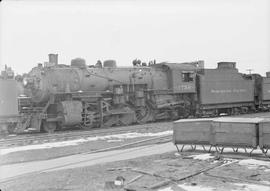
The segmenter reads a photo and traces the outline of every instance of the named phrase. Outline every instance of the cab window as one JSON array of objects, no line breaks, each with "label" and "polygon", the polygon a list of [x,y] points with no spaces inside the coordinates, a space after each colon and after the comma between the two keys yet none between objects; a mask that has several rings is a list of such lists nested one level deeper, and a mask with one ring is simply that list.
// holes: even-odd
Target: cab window
[{"label": "cab window", "polygon": [[187,71],[183,71],[182,74],[182,81],[185,82],[193,82],[194,78],[194,72]]}]

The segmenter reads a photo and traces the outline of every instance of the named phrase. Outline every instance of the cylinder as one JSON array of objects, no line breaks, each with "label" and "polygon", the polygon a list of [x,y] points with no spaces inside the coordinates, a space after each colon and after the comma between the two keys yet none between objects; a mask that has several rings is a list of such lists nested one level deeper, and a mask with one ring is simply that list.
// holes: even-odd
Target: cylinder
[{"label": "cylinder", "polygon": [[81,123],[82,121],[82,103],[79,101],[63,101],[59,103],[57,109],[60,116],[58,117],[62,117],[62,125],[66,126],[77,125]]}]

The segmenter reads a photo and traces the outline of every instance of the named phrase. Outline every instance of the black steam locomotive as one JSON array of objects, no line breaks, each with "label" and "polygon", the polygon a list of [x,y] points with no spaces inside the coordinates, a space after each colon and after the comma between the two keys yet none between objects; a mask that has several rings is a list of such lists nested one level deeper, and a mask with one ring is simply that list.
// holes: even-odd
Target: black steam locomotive
[{"label": "black steam locomotive", "polygon": [[99,62],[94,66],[87,66],[84,59],[77,58],[72,60],[70,65],[58,64],[58,54],[49,54],[49,62],[34,67],[23,80],[25,93],[29,97],[19,98],[19,110],[20,122],[15,122],[7,128],[17,132],[28,128],[50,132],[72,126],[77,126],[81,128],[88,128],[119,125],[129,125],[135,123],[143,123],[160,120],[173,120],[190,117],[198,117],[217,116],[222,113],[235,114],[267,110],[270,104],[270,72],[265,78],[258,75],[248,75],[239,73],[234,62],[219,62],[217,69],[205,69],[203,61],[180,63],[152,63],[147,66],[134,63],[134,67],[117,67],[115,60],[108,60],[103,63]]}]

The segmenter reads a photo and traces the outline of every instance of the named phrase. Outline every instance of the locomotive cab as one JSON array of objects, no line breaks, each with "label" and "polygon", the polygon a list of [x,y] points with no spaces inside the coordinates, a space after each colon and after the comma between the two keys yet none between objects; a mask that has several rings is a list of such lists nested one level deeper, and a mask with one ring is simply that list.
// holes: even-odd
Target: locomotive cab
[{"label": "locomotive cab", "polygon": [[196,93],[196,79],[195,81],[196,75],[196,71],[203,68],[203,61],[197,61],[199,62],[181,63],[161,63],[162,66],[165,72],[167,72],[168,86],[169,89],[174,93]]},{"label": "locomotive cab", "polygon": [[[160,63],[152,66],[161,69],[163,74],[165,75],[164,78],[166,82],[166,90],[162,91],[158,91],[152,92],[151,97],[151,101],[157,108],[159,113],[168,113],[171,119],[176,119],[188,117],[190,115],[194,115],[195,108],[196,104],[195,105],[196,91],[196,75],[198,71],[203,69],[204,63],[203,61],[196,61],[198,62],[178,63]],[[163,89],[160,86],[159,89]]]}]

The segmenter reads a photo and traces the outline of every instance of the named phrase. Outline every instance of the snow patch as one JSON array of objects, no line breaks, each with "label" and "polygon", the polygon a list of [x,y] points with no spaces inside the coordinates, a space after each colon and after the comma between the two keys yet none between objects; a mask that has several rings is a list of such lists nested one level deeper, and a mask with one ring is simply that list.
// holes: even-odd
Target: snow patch
[{"label": "snow patch", "polygon": [[172,131],[162,131],[164,132],[150,133],[136,133],[138,132],[128,133],[119,134],[100,136],[90,137],[72,140],[67,141],[55,142],[38,144],[34,145],[30,145],[14,147],[8,148],[0,149],[0,155],[3,155],[14,152],[31,150],[44,149],[55,148],[59,147],[72,146],[78,145],[86,142],[102,140],[110,141],[111,142],[122,141],[126,139],[136,138],[143,137],[152,137],[159,136],[172,135]]},{"label": "snow patch", "polygon": [[64,141],[60,142],[46,143],[34,145],[30,145],[24,146],[14,147],[10,148],[0,149],[0,154],[3,155],[14,152],[21,151],[31,150],[44,149],[59,147],[71,146],[80,144],[81,143],[86,142],[82,139],[76,139],[78,140]]},{"label": "snow patch", "polygon": [[171,189],[173,188],[170,187],[166,187],[168,188],[159,189],[158,191],[175,191]]},{"label": "snow patch", "polygon": [[[233,185],[239,186],[237,187],[241,187],[241,190],[246,191],[270,191],[270,187],[268,186],[259,185],[251,184],[236,183]],[[237,190],[233,190],[231,191],[236,191],[240,189],[235,189]]]},{"label": "snow patch", "polygon": [[122,142],[124,140],[118,139],[114,139],[110,140],[107,140],[107,142]]},{"label": "snow patch", "polygon": [[[245,166],[246,166],[250,169],[256,169],[263,166],[263,167],[270,168],[270,162],[266,161],[257,160],[253,159],[247,159],[239,161],[239,164]],[[264,169],[267,170],[269,169]]]},{"label": "snow patch", "polygon": [[210,155],[212,154],[207,153],[207,154],[192,155],[189,157],[193,157],[193,159],[203,160],[207,160],[215,157]]},{"label": "snow patch", "polygon": [[12,134],[8,135],[8,137],[14,137],[18,135],[15,134]]},{"label": "snow patch", "polygon": [[236,163],[240,160],[228,158],[224,158],[223,161],[224,165],[223,163],[220,167],[226,166],[232,164],[232,163]]},{"label": "snow patch", "polygon": [[181,156],[178,152],[173,154],[176,156]]},{"label": "snow patch", "polygon": [[191,186],[193,185],[181,184],[183,185],[178,185],[178,187],[179,187],[186,190],[187,191],[211,191],[216,190],[215,188],[211,187],[205,187],[197,185]]}]

